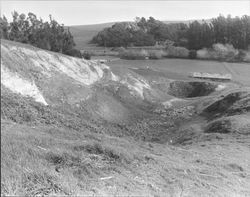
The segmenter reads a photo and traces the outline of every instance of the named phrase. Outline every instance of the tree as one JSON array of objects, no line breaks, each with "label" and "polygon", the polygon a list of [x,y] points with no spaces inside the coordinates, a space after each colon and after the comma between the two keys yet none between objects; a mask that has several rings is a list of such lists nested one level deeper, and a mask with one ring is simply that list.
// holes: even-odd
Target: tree
[{"label": "tree", "polygon": [[202,48],[202,29],[201,24],[197,21],[192,22],[189,26],[189,28],[187,32],[188,46],[189,49],[193,49],[197,50],[201,48]]},{"label": "tree", "polygon": [[214,43],[231,44],[236,48],[241,49],[247,49],[250,44],[250,16],[237,17],[233,18],[230,15],[226,17],[221,15],[208,22],[204,20],[202,22],[194,21],[187,25],[183,23],[166,24],[151,17],[148,19],[136,17],[135,22],[131,26],[134,28],[129,28],[123,23],[117,23],[111,27],[103,30],[96,35],[91,41],[101,46],[108,46],[112,47],[133,45],[138,46],[153,46],[156,42],[163,43],[167,40],[170,40],[174,42],[176,46],[182,46],[196,50],[206,47],[207,48],[211,48]]},{"label": "tree", "polygon": [[117,23],[112,26],[113,27],[107,28],[97,34],[92,40],[93,43],[96,43],[101,46],[114,47],[119,47],[123,46],[127,47],[128,46],[132,43],[134,30],[133,27],[130,26],[126,23]]},{"label": "tree", "polygon": [[153,36],[144,32],[143,30],[139,30],[139,31],[134,32],[132,41],[133,45],[138,46],[150,46],[155,45],[155,41]]},{"label": "tree", "polygon": [[241,19],[242,23],[242,26],[244,30],[243,31],[242,36],[244,41],[244,45],[243,49],[248,49],[250,46],[250,16],[244,15],[244,17],[243,15]]},{"label": "tree", "polygon": [[214,31],[215,37],[215,43],[223,43],[223,44],[227,43],[228,39],[227,34],[227,21],[225,17],[221,15],[219,17],[212,19],[211,23],[212,23]]},{"label": "tree", "polygon": [[13,19],[8,25],[7,19],[5,17],[1,18],[1,38],[9,39],[15,41],[32,44],[37,47],[44,49],[67,54],[73,54],[78,57],[81,56],[79,51],[73,50],[75,45],[73,37],[68,28],[67,31],[63,24],[59,24],[56,20],[52,19],[52,16],[50,15],[50,22],[43,22],[43,20],[37,18],[35,14],[29,12],[27,18],[25,14],[18,14],[15,10],[12,15]]},{"label": "tree", "polygon": [[9,29],[8,22],[6,17],[4,15],[2,19],[2,17],[0,17],[0,38],[7,39],[9,39],[9,31],[8,33]]}]

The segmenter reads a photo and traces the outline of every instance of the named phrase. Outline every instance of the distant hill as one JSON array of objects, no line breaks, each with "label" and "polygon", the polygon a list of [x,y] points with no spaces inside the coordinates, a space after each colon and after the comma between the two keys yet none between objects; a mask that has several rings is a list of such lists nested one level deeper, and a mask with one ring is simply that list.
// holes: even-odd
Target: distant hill
[{"label": "distant hill", "polygon": [[73,36],[76,43],[76,48],[81,49],[87,48],[92,46],[89,44],[88,44],[89,42],[98,32],[107,27],[111,27],[116,22],[109,22],[111,23],[107,23],[88,25],[84,25],[70,26],[70,30]]},{"label": "distant hill", "polygon": [[[203,19],[195,19],[191,20],[180,20],[166,21],[161,21],[167,24],[176,23],[181,23],[188,24],[194,21],[197,21],[201,23],[203,20]],[[209,22],[212,20],[210,19],[204,19],[204,20],[205,22]]]},{"label": "distant hill", "polygon": [[[76,43],[76,48],[79,49],[86,49],[93,48],[93,45],[89,44],[89,42],[96,34],[102,30],[107,27],[109,27],[118,22],[108,22],[110,23],[105,23],[89,25],[84,25],[70,26],[70,30],[73,36]],[[195,20],[188,20],[184,21],[179,20],[181,21],[162,21],[167,24],[174,23],[183,23],[187,24],[194,21]],[[197,20],[200,22],[203,20]],[[208,21],[210,20],[206,20],[204,21]]]}]

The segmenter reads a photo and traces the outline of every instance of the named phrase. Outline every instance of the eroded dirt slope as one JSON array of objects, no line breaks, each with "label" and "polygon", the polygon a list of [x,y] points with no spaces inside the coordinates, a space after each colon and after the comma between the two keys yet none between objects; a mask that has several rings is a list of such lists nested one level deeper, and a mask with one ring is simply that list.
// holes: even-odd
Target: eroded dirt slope
[{"label": "eroded dirt slope", "polygon": [[[96,61],[88,61],[46,51],[22,44],[2,40],[1,49],[1,174],[1,195],[26,195],[30,196],[45,195],[139,196],[248,196],[250,192],[250,92],[249,88],[236,82],[215,82],[189,79],[183,74],[178,73],[172,74],[163,70],[149,69],[146,64],[132,69],[127,66],[109,67]],[[174,78],[168,77],[173,74]]]}]

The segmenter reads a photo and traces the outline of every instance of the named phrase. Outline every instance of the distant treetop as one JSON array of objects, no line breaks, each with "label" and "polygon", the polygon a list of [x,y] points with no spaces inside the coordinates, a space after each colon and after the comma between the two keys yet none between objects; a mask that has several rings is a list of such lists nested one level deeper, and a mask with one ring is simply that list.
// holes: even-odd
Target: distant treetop
[{"label": "distant treetop", "polygon": [[167,24],[151,17],[147,19],[143,17],[136,17],[134,22],[126,23],[115,23],[112,27],[106,28],[101,31],[95,36],[93,37],[92,42],[101,46],[113,47],[142,46],[152,46],[158,43],[163,43],[167,40],[173,41],[175,45],[197,50],[206,47],[211,48],[214,43],[231,44],[236,48],[241,49],[247,49],[250,44],[250,16],[245,15],[241,17],[237,17],[233,18],[229,15],[225,17],[221,15],[209,21],[202,20],[201,22],[195,21],[188,24],[180,23],[173,23]]},{"label": "distant treetop", "polygon": [[12,14],[12,20],[9,24],[5,16],[0,17],[0,28],[1,26],[0,35],[1,38],[19,42],[27,43],[40,48],[52,51],[71,55],[81,57],[80,53],[71,53],[75,51],[74,47],[75,43],[73,37],[69,29],[66,29],[63,24],[59,24],[56,20],[54,20],[50,14],[49,21],[44,21],[40,18],[39,20],[36,15],[32,13],[28,13],[28,15],[22,14],[19,15],[15,10]]}]

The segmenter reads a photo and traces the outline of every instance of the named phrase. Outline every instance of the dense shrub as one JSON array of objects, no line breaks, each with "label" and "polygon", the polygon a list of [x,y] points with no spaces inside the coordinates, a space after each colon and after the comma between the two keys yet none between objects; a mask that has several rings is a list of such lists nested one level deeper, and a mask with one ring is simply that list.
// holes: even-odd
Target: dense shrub
[{"label": "dense shrub", "polygon": [[219,43],[215,44],[214,44],[212,49],[203,48],[203,49],[197,51],[197,58],[202,59],[220,60],[225,61],[246,61],[247,53],[246,51],[240,50],[235,49],[232,45],[228,44],[224,44]]},{"label": "dense shrub", "polygon": [[160,50],[148,50],[148,55],[149,59],[159,59],[163,58],[164,54],[165,55],[164,51]]},{"label": "dense shrub", "polygon": [[238,54],[238,50],[237,50],[232,46],[234,45],[226,44],[216,43],[218,44],[213,44],[213,50],[215,53],[214,52],[215,57],[213,58],[220,60],[225,60],[229,61],[234,60],[237,54]]},{"label": "dense shrub", "polygon": [[189,50],[183,47],[177,47],[171,46],[166,49],[167,57],[171,57],[182,58],[188,58],[189,56]]},{"label": "dense shrub", "polygon": [[143,50],[125,50],[121,52],[120,53],[120,57],[121,59],[136,60],[140,60],[147,59],[145,58],[149,56],[148,55],[147,51]]},{"label": "dense shrub", "polygon": [[245,55],[243,59],[243,61],[248,62],[250,62],[250,50],[246,51],[245,50]]},{"label": "dense shrub", "polygon": [[244,59],[246,56],[246,51],[245,51],[241,49],[240,49],[236,57],[235,58],[236,60],[241,62],[245,60]]},{"label": "dense shrub", "polygon": [[202,48],[204,49],[197,50],[196,54],[197,52],[197,58],[200,59],[207,59],[211,58],[209,51],[210,50],[206,48]]},{"label": "dense shrub", "polygon": [[195,59],[197,57],[197,53],[196,50],[190,50],[189,53],[189,58],[191,59]]},{"label": "dense shrub", "polygon": [[64,54],[75,57],[82,58],[82,54],[81,54],[80,50],[74,49],[70,49],[72,50],[68,50],[64,52]]},{"label": "dense shrub", "polygon": [[83,58],[87,60],[90,60],[91,59],[91,55],[88,51],[84,51],[82,55]]}]

